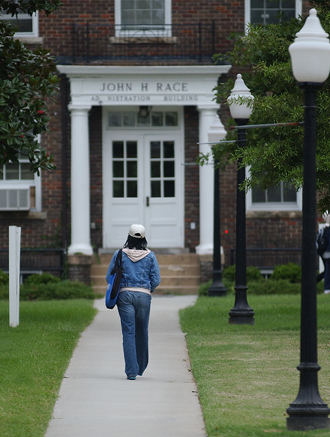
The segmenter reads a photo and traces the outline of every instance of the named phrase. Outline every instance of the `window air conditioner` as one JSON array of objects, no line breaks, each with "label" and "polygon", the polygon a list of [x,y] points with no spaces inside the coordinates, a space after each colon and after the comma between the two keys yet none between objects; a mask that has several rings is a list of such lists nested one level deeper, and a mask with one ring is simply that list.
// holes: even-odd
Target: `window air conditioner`
[{"label": "window air conditioner", "polygon": [[9,211],[26,210],[30,210],[30,187],[26,188],[10,188],[5,189],[0,187],[0,211]]}]

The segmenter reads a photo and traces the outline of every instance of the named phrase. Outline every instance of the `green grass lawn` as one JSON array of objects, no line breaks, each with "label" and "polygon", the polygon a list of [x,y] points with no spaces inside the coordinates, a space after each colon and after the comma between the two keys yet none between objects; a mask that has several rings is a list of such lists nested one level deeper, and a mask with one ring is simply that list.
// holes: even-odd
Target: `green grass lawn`
[{"label": "green grass lawn", "polygon": [[[217,298],[200,297],[194,306],[180,312],[182,330],[187,333],[187,341],[193,375],[197,383],[208,436],[235,437],[286,436],[330,436],[330,430],[320,430],[304,432],[286,431],[286,409],[296,398],[299,386],[299,373],[296,368],[300,358],[300,296],[292,295],[248,296],[249,305],[255,310],[255,325],[228,325],[228,313],[234,305],[234,296]],[[320,393],[323,400],[330,406],[330,296],[318,295],[318,362],[322,368],[318,375]]]},{"label": "green grass lawn", "polygon": [[20,323],[18,327],[14,328],[9,327],[9,301],[0,301],[0,436],[5,437],[41,437],[45,434],[53,409],[64,373],[67,367],[80,334],[93,319],[96,313],[92,300],[75,300],[24,302],[20,302]]}]

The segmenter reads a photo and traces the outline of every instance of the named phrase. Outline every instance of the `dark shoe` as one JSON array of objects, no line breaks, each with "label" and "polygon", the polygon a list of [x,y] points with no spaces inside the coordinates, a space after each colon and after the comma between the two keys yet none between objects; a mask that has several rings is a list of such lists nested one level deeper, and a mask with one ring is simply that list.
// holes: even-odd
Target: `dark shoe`
[{"label": "dark shoe", "polygon": [[127,376],[127,379],[130,380],[136,380],[136,376]]}]

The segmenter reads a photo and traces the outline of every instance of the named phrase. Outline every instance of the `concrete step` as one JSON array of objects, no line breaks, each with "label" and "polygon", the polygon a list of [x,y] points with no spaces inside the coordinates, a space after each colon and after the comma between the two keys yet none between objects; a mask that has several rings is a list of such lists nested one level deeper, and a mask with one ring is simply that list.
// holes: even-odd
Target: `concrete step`
[{"label": "concrete step", "polygon": [[[155,291],[156,294],[197,294],[200,283],[200,263],[199,256],[195,254],[156,254],[160,269],[162,281]],[[95,293],[105,294],[106,286],[105,276],[112,257],[112,254],[104,254],[97,257],[94,256],[91,268],[91,280]]]}]

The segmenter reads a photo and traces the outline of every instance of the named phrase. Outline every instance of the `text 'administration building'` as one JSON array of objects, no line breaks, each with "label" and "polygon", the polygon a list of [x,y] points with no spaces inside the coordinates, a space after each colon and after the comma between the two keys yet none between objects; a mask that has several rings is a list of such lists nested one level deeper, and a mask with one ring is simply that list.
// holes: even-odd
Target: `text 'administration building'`
[{"label": "text 'administration building'", "polygon": [[[302,2],[298,0],[273,2],[246,0],[235,1],[203,0],[197,2],[172,0],[116,0],[72,1],[64,0],[62,9],[47,17],[42,12],[34,16],[4,17],[20,27],[16,35],[30,47],[44,46],[56,57],[61,78],[61,91],[56,104],[50,104],[50,131],[39,140],[55,156],[56,172],[42,172],[40,177],[25,172],[27,164],[22,158],[19,164],[8,164],[0,180],[0,192],[27,190],[26,202],[8,201],[0,205],[1,247],[8,248],[8,225],[22,226],[22,248],[68,249],[70,277],[88,281],[91,255],[111,253],[124,243],[130,223],[142,223],[146,226],[149,245],[157,254],[197,253],[201,260],[203,280],[210,274],[213,245],[213,164],[198,167],[195,162],[199,152],[209,153],[208,132],[217,128],[220,140],[227,134],[217,114],[219,106],[214,100],[214,88],[230,71],[231,65],[215,65],[211,58],[214,53],[224,53],[231,48],[228,38],[231,32],[243,32],[249,21],[268,23],[276,21],[279,9],[288,16],[297,16],[302,13]],[[247,247],[255,250],[248,252],[248,263],[267,268],[279,262],[297,259],[298,252],[287,250],[300,248],[301,218],[301,193],[288,192],[280,186],[268,191],[255,190],[247,194]],[[233,262],[235,239],[236,167],[232,164],[221,176],[221,230],[226,266]],[[55,253],[32,251],[22,255],[22,271],[42,271],[48,262],[48,270],[59,270]],[[276,252],[262,252],[266,248],[277,248]],[[1,266],[6,269],[5,258],[1,258]]]}]

